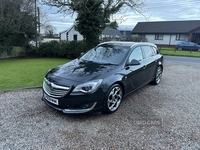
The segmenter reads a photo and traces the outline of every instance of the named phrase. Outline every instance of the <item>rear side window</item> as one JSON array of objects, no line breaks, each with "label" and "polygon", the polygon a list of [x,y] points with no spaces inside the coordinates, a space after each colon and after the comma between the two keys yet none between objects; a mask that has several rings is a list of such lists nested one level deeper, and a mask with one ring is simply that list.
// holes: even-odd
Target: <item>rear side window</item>
[{"label": "rear side window", "polygon": [[159,52],[157,48],[155,47],[151,47],[153,51],[154,55],[160,54],[159,53]]},{"label": "rear side window", "polygon": [[144,53],[145,57],[146,58],[147,58],[151,57],[155,55],[151,47],[152,46],[142,46],[142,49]]}]

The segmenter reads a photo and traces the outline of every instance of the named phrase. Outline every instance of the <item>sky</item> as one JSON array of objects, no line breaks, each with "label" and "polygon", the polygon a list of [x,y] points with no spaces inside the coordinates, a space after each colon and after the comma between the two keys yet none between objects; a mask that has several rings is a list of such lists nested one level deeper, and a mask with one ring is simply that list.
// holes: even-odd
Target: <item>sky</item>
[{"label": "sky", "polygon": [[[144,0],[144,1],[146,5],[142,10],[142,14],[137,14],[133,11],[128,9],[124,9],[119,15],[112,16],[112,18],[118,22],[119,28],[126,29],[133,29],[135,25],[139,22],[156,21],[165,21],[186,20],[200,20],[200,0],[170,0],[166,1],[158,0]],[[49,23],[55,27],[56,27],[56,33],[59,33],[67,29],[72,26],[75,19],[76,15],[72,16],[72,15],[61,14],[57,14],[55,9],[50,8],[46,6],[41,6],[43,10],[47,11],[48,17],[50,21]],[[122,18],[124,19],[119,19]]]}]

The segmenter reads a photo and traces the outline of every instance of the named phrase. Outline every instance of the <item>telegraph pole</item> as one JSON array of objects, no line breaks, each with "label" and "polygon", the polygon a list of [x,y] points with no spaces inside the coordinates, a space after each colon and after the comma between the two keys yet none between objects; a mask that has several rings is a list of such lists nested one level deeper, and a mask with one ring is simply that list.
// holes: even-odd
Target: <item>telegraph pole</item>
[{"label": "telegraph pole", "polygon": [[34,1],[35,3],[35,37],[36,43],[36,47],[38,47],[38,42],[37,29],[37,4],[36,0]]},{"label": "telegraph pole", "polygon": [[39,40],[38,46],[40,46],[40,38],[41,40],[40,35],[40,11],[39,7],[37,7],[38,19],[38,23],[37,21],[38,27],[38,40],[39,38],[38,42]]}]

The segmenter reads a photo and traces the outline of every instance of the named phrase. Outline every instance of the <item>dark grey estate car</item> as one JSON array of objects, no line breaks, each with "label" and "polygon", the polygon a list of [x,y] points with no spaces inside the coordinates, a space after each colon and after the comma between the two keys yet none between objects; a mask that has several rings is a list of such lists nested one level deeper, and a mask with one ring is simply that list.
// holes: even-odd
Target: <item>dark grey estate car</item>
[{"label": "dark grey estate car", "polygon": [[156,45],[151,43],[119,42],[106,42],[98,45],[80,57],[67,63],[52,69],[46,74],[43,83],[43,99],[46,104],[53,108],[61,111],[66,114],[89,113],[99,112],[112,113],[118,109],[122,101],[123,97],[151,82],[156,85],[160,83],[163,70],[163,56],[159,52]]}]

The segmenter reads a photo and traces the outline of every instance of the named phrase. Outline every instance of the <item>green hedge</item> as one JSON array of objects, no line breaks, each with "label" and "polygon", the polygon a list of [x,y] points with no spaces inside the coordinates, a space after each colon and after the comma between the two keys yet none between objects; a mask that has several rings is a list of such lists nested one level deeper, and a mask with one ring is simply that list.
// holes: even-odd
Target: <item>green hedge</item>
[{"label": "green hedge", "polygon": [[63,42],[51,41],[52,42],[42,43],[41,43],[39,48],[37,50],[37,55],[40,57],[58,57],[72,59],[76,58],[80,56],[81,52],[84,52],[88,50],[88,49],[85,42],[83,41],[77,41]]}]

